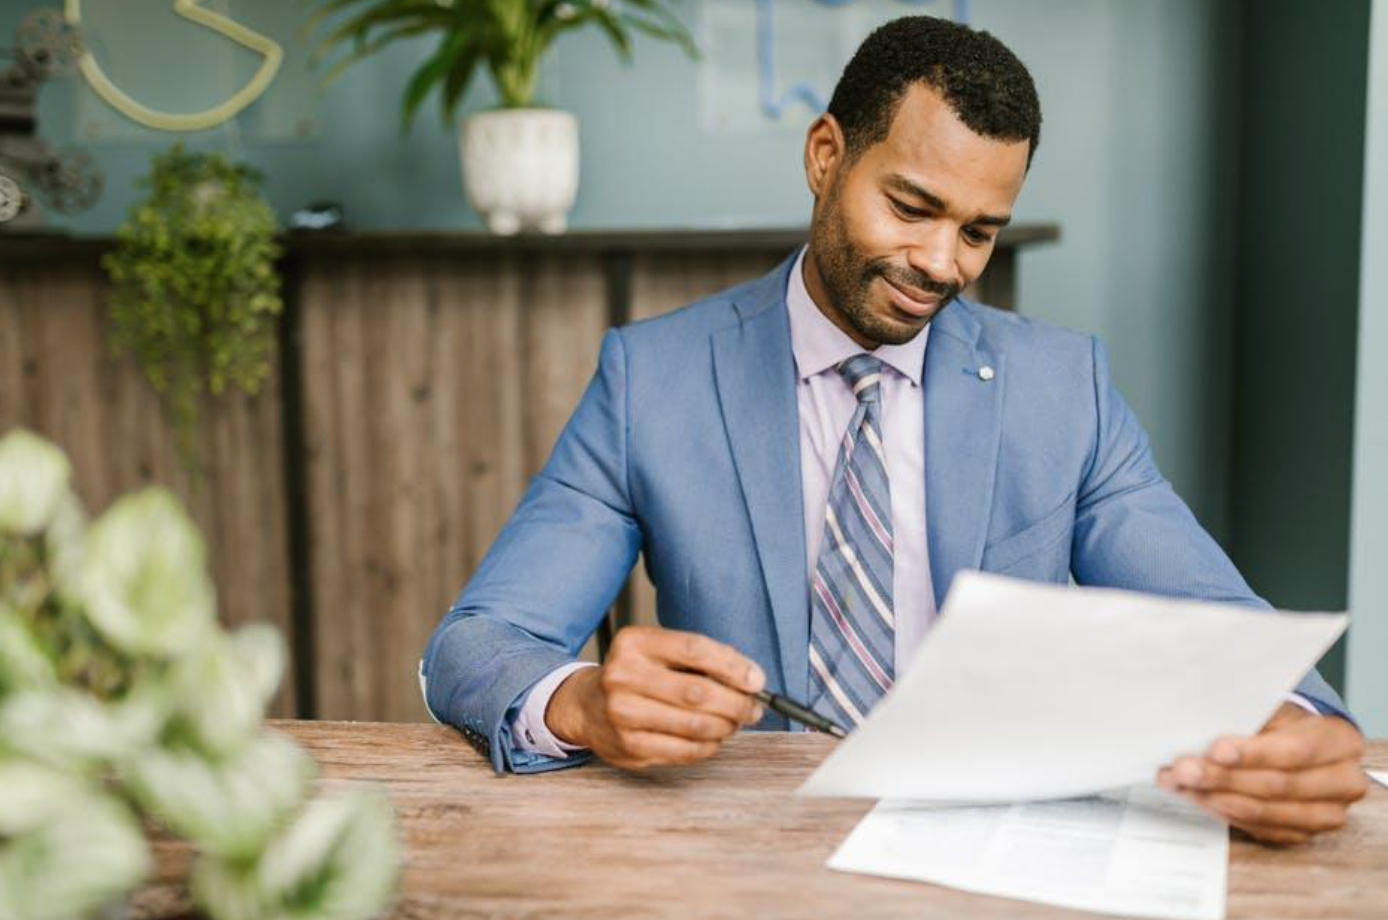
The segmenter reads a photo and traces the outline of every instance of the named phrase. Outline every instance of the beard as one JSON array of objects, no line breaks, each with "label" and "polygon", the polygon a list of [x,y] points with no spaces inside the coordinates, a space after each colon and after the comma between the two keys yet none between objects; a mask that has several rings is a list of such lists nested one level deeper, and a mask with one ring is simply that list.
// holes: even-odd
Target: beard
[{"label": "beard", "polygon": [[928,325],[929,319],[916,324],[894,319],[883,308],[873,308],[872,284],[879,277],[900,287],[939,296],[940,304],[935,315],[957,297],[961,290],[958,284],[940,282],[921,272],[901,268],[884,259],[871,260],[849,241],[839,199],[839,190],[836,184],[826,196],[823,210],[812,231],[810,251],[820,278],[831,302],[828,306],[837,313],[864,339],[883,345],[899,345],[910,341]]}]

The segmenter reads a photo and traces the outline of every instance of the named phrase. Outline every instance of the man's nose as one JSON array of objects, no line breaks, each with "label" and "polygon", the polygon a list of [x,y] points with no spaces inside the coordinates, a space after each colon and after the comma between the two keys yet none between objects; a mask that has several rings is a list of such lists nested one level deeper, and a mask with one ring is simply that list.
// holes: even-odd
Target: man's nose
[{"label": "man's nose", "polygon": [[957,257],[957,248],[959,244],[957,228],[945,221],[932,221],[920,227],[907,255],[908,263],[918,272],[939,284],[956,284],[958,280]]}]

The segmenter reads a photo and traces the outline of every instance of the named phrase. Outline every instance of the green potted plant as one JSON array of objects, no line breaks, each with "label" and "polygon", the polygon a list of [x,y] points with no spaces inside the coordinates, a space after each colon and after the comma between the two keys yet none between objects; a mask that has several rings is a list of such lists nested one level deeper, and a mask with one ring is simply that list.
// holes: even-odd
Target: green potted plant
[{"label": "green potted plant", "polygon": [[264,709],[280,681],[285,655],[279,634],[269,626],[250,624],[230,634],[219,626],[201,537],[174,496],[159,488],[122,497],[90,524],[69,483],[71,465],[58,447],[22,429],[0,438],[0,916],[9,920],[76,920],[118,910],[124,898],[147,878],[154,863],[144,834],[147,827],[186,838],[197,852],[188,883],[195,905],[210,920],[366,920],[382,912],[399,882],[400,852],[393,812],[382,790],[364,785],[312,794],[316,764],[295,742],[263,727]]},{"label": "green potted plant", "polygon": [[671,0],[321,0],[306,29],[327,29],[314,55],[319,61],[344,45],[348,50],[330,70],[325,81],[331,82],[343,69],[398,40],[432,34],[439,36],[435,51],[416,69],[403,94],[402,121],[407,128],[424,99],[436,89],[446,123],[450,123],[477,69],[486,68],[496,86],[501,107],[469,116],[462,126],[460,144],[465,188],[471,201],[496,234],[512,234],[531,226],[548,233],[563,233],[578,190],[578,122],[571,113],[535,105],[536,80],[543,57],[559,35],[584,26],[603,30],[623,60],[630,61],[633,35],[639,33],[680,44],[692,55],[697,52],[687,30],[673,12]]},{"label": "green potted plant", "polygon": [[175,429],[181,459],[190,471],[199,471],[198,424],[205,394],[218,395],[232,386],[254,395],[270,372],[275,349],[277,319],[282,310],[275,214],[260,193],[258,172],[216,154],[188,152],[180,145],[154,159],[151,174],[141,183],[151,191],[146,200],[136,203],[118,233],[115,250],[102,260],[113,286],[110,298],[113,344],[118,352],[131,353],[158,394]]}]

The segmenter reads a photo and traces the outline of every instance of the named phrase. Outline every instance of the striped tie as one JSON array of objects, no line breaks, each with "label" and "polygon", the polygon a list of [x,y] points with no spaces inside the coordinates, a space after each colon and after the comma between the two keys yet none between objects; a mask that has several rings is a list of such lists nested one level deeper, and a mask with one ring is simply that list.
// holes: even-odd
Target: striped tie
[{"label": "striped tie", "polygon": [[810,647],[811,707],[849,729],[862,722],[871,708],[892,687],[894,671],[893,558],[890,492],[881,433],[881,361],[863,353],[843,361],[837,368],[856,394],[858,405],[843,439],[828,498],[824,531],[813,579]]}]

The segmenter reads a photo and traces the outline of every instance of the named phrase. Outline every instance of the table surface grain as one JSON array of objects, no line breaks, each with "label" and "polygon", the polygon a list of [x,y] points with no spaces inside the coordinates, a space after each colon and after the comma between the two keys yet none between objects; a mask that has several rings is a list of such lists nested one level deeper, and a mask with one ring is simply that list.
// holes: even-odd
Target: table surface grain
[{"label": "table surface grain", "polygon": [[[598,763],[541,775],[499,777],[454,730],[438,725],[276,721],[271,726],[296,738],[319,760],[325,785],[360,779],[384,784],[393,801],[404,838],[407,864],[393,920],[694,917],[819,918],[1040,918],[1090,915],[915,883],[830,871],[823,863],[872,805],[868,800],[797,799],[792,792],[828,752],[833,740],[810,734],[745,733],[731,739],[715,759],[693,767],[627,774]],[[1298,848],[1271,848],[1235,836],[1231,844],[1228,908],[1229,918],[1384,918],[1388,916],[1388,789],[1375,785],[1345,829]],[[136,920],[182,915],[188,905],[180,883],[190,861],[186,846],[165,840],[156,844],[158,876],[131,904]],[[1388,770],[1388,740],[1371,742],[1365,766]]]}]

